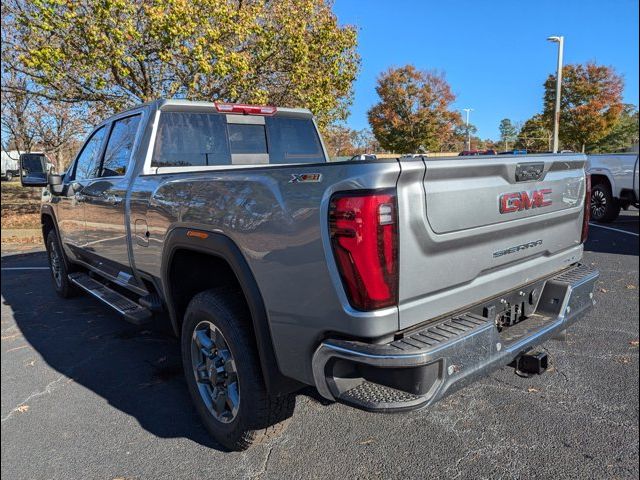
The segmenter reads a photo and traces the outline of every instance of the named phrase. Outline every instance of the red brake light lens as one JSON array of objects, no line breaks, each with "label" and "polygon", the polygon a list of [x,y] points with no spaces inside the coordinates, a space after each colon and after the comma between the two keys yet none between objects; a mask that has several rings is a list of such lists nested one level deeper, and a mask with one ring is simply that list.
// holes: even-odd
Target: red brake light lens
[{"label": "red brake light lens", "polygon": [[590,216],[591,204],[591,176],[587,174],[585,177],[585,191],[584,212],[582,229],[581,238],[581,243],[585,243],[588,237]]},{"label": "red brake light lens", "polygon": [[272,115],[276,113],[278,107],[272,106],[263,106],[240,104],[216,103],[215,106],[218,111],[224,113],[236,113],[240,114],[263,115]]},{"label": "red brake light lens", "polygon": [[353,307],[365,311],[396,305],[398,301],[398,254],[397,205],[395,193],[386,191],[373,193],[339,194],[331,198],[329,217],[329,222],[332,248],[345,290]]}]

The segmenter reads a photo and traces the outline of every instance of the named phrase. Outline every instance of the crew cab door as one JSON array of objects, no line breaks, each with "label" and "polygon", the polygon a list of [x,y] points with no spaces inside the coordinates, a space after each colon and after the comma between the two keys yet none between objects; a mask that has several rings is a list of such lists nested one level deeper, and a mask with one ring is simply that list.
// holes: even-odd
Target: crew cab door
[{"label": "crew cab door", "polygon": [[54,200],[57,205],[56,216],[63,246],[69,256],[83,260],[82,248],[85,241],[85,200],[84,189],[97,175],[100,158],[105,136],[106,128],[102,126],[94,131],[88,138],[73,164],[65,175],[62,194],[54,196]]},{"label": "crew cab door", "polygon": [[130,162],[140,124],[141,113],[124,116],[115,120],[107,126],[108,131],[106,143],[97,176],[82,190],[85,206],[85,237],[83,249],[88,262],[101,271],[126,283],[133,281],[129,259],[125,201],[131,173]]}]

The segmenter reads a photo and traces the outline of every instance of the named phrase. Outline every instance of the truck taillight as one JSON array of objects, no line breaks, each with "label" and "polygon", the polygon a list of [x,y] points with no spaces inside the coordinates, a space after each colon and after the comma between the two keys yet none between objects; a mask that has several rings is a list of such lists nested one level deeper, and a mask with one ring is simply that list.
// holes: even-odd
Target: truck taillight
[{"label": "truck taillight", "polygon": [[398,240],[397,207],[395,193],[386,190],[370,193],[358,193],[338,194],[333,196],[330,203],[329,222],[332,248],[345,290],[352,306],[360,310],[372,310],[398,304]]},{"label": "truck taillight", "polygon": [[241,104],[215,103],[217,111],[224,113],[232,113],[252,115],[272,115],[276,113],[278,107],[272,106],[264,106]]},{"label": "truck taillight", "polygon": [[591,176],[587,174],[585,176],[585,193],[584,210],[582,230],[581,237],[581,243],[586,242],[588,236],[590,216],[591,204]]}]

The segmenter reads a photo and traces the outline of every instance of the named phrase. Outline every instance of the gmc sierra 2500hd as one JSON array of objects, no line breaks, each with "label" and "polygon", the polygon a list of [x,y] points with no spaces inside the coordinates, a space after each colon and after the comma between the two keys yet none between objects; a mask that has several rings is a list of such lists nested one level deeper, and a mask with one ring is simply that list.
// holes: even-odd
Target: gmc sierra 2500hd
[{"label": "gmc sierra 2500hd", "polygon": [[437,158],[410,157],[395,159],[330,162],[312,117],[308,110],[161,99],[118,114],[94,128],[72,165],[62,176],[31,171],[21,179],[24,185],[43,186],[42,224],[55,290],[64,298],[82,289],[99,299],[136,324],[148,321],[152,314],[166,315],[180,341],[187,384],[200,417],[213,436],[228,449],[241,449],[281,431],[294,410],[295,392],[305,385],[314,385],[323,397],[372,411],[398,411],[426,407],[454,390],[496,368],[515,362],[521,369],[544,368],[544,358],[531,355],[532,348],[566,328],[593,306],[593,286],[599,274],[580,263],[588,222],[588,179],[583,155],[534,155]]}]

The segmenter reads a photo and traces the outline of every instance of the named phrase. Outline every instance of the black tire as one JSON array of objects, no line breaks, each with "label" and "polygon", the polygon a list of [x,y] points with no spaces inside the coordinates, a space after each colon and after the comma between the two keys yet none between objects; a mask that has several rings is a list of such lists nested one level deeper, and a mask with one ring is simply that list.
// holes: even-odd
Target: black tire
[{"label": "black tire", "polygon": [[78,291],[77,287],[68,280],[68,271],[66,259],[63,251],[59,244],[55,230],[51,230],[47,235],[46,246],[51,275],[56,293],[63,298],[69,298],[77,295]]},{"label": "black tire", "polygon": [[593,186],[591,194],[590,206],[591,210],[591,219],[598,222],[605,223],[609,223],[614,221],[619,216],[621,208],[619,203],[613,196],[610,187],[604,183],[600,183]]},{"label": "black tire", "polygon": [[[264,384],[255,342],[251,332],[251,321],[250,314],[240,293],[229,289],[215,289],[200,293],[193,298],[188,306],[182,327],[181,340],[182,359],[188,388],[197,410],[205,426],[215,440],[229,450],[240,451],[279,435],[284,431],[295,408],[295,396],[290,394],[279,396],[269,395]],[[212,388],[207,381],[196,381],[196,372],[194,356],[200,356],[202,351],[194,340],[197,335],[196,326],[200,332],[203,324],[212,325],[223,334],[223,343],[231,353],[238,394],[237,414],[230,414],[225,423],[215,416],[220,413],[211,411],[205,402],[209,399],[201,391],[202,384],[206,385],[205,389]],[[224,397],[228,397],[227,387],[223,387],[225,391]]]},{"label": "black tire", "polygon": [[5,180],[9,182],[12,181],[13,177],[13,176],[12,172],[7,171],[5,175]]}]

